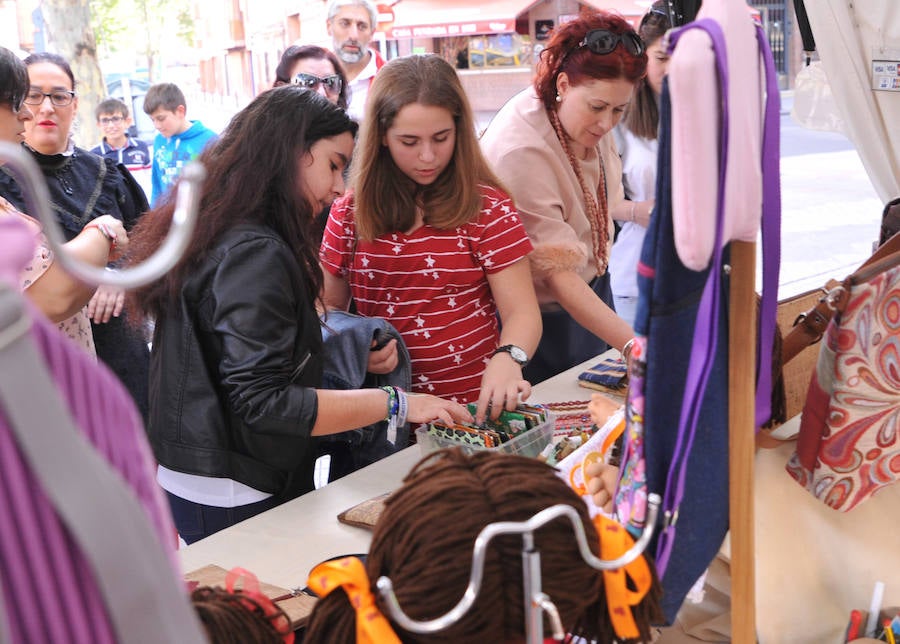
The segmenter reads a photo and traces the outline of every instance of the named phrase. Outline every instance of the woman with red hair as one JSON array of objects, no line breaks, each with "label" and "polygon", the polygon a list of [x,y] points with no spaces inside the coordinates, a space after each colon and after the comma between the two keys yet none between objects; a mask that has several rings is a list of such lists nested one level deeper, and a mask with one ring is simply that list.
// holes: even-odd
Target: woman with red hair
[{"label": "woman with red hair", "polygon": [[590,358],[613,346],[627,355],[633,333],[629,324],[614,314],[607,267],[613,232],[612,220],[633,221],[632,203],[624,200],[621,162],[611,133],[634,96],[636,86],[646,73],[647,57],[643,41],[620,15],[601,11],[584,15],[555,29],[541,54],[533,86],[516,95],[498,112],[481,139],[482,149],[499,177],[510,190],[535,250],[529,256],[542,315],[544,336],[523,377],[536,383]]}]

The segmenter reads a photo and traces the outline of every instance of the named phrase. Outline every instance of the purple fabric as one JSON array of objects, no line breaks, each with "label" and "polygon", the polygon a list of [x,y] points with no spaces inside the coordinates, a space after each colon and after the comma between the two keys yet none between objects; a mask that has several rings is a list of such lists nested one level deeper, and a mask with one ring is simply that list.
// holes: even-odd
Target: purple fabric
[{"label": "purple fabric", "polygon": [[762,201],[762,268],[763,274],[762,297],[760,309],[759,342],[757,354],[756,425],[757,431],[771,418],[772,366],[772,351],[775,333],[777,309],[777,295],[780,271],[781,249],[780,139],[780,121],[779,108],[780,98],[773,56],[762,27],[757,24],[756,34],[766,73],[766,103],[763,136],[762,157],[763,190]]},{"label": "purple fabric", "polygon": [[[15,642],[69,642],[98,644],[113,643],[116,638],[91,570],[79,548],[63,525],[20,452],[8,423],[4,409],[0,408],[0,506],[6,509],[0,524],[0,579],[4,588],[3,598],[11,639]],[[60,390],[76,424],[85,437],[122,477],[123,481],[134,493],[147,513],[160,541],[174,546],[174,529],[155,479],[155,465],[139,417],[132,401],[114,375],[66,338],[37,311],[31,310],[32,325],[30,333]],[[0,243],[4,248],[0,263],[0,276],[18,275],[12,264],[21,253],[6,252],[9,242],[17,248],[21,239],[7,228],[0,228]],[[175,576],[181,576],[173,549],[169,547],[169,557]],[[15,365],[2,365],[6,369],[14,369]]]},{"label": "purple fabric", "polygon": [[[679,423],[678,438],[667,477],[662,511],[673,517],[672,521],[667,520],[658,540],[656,565],[660,576],[664,575],[671,554],[676,532],[674,518],[684,495],[688,456],[692,451],[697,423],[718,342],[718,326],[715,320],[720,304],[723,244],[724,203],[726,168],[723,160],[719,171],[714,255],[709,276],[699,306]],[[767,97],[763,137],[763,295],[760,310],[760,326],[757,359],[756,419],[757,429],[770,418],[771,412],[771,354],[774,335],[780,260],[780,186],[778,172],[779,146],[778,91],[773,59],[761,28],[757,25],[757,36],[766,69]],[[729,126],[727,53],[722,29],[713,19],[701,19],[670,33],[670,53],[682,34],[693,28],[700,28],[708,33],[716,52],[716,65],[720,83],[721,112],[720,159],[727,159]]]},{"label": "purple fabric", "polygon": [[[720,168],[718,183],[714,253],[708,280],[704,288],[697,314],[697,319],[685,387],[685,399],[682,404],[677,443],[667,477],[662,511],[675,513],[684,495],[687,457],[691,452],[699,413],[718,343],[718,327],[714,318],[719,309],[720,285],[723,247],[722,243],[724,212],[725,182],[725,168],[724,159],[727,159],[729,122],[728,116],[727,59],[723,32],[716,21],[704,18],[670,34],[670,51],[674,48],[681,35],[691,28],[701,28],[709,34],[717,54],[716,63],[721,84],[720,91],[722,120],[720,134]],[[659,575],[663,577],[671,553],[676,530],[674,521],[666,521],[657,543],[656,564]]]}]

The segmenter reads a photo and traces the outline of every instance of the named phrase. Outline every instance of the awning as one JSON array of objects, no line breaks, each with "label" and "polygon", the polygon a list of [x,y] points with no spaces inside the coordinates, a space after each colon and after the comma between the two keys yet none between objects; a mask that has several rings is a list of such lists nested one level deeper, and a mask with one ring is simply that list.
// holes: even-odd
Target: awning
[{"label": "awning", "polygon": [[653,0],[581,0],[584,4],[597,9],[616,11],[627,17],[642,16],[647,12]]},{"label": "awning", "polygon": [[385,26],[384,31],[388,39],[443,37],[450,36],[464,36],[495,33],[506,33],[515,31],[516,18],[541,0],[451,0],[401,0],[392,7],[394,22]]}]

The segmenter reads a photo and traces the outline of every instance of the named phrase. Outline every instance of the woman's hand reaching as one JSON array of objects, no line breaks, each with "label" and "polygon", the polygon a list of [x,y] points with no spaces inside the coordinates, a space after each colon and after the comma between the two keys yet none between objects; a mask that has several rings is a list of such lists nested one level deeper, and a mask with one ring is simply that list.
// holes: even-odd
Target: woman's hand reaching
[{"label": "woman's hand reaching", "polygon": [[488,363],[483,374],[480,393],[477,403],[475,422],[480,425],[488,415],[495,420],[504,409],[512,411],[520,401],[527,399],[531,393],[531,384],[522,377],[522,368],[507,354],[502,352],[494,355]]},{"label": "woman's hand reaching", "polygon": [[427,394],[419,394],[407,393],[408,407],[407,420],[412,423],[424,423],[439,420],[451,426],[458,421],[471,423],[474,419],[466,407],[458,403]]}]

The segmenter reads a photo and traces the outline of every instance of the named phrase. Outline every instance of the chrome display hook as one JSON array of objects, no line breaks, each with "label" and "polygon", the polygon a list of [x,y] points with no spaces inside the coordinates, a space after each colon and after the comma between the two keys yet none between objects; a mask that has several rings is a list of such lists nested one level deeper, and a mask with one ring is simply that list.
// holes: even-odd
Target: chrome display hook
[{"label": "chrome display hook", "polygon": [[199,162],[190,162],[183,170],[178,186],[175,210],[170,230],[159,249],[140,265],[126,269],[97,268],[75,258],[62,247],[65,242],[62,230],[49,206],[50,202],[49,193],[43,176],[30,154],[19,145],[0,141],[0,163],[4,163],[21,188],[26,204],[26,212],[40,221],[54,256],[69,273],[86,283],[95,285],[104,284],[125,288],[134,288],[158,279],[168,271],[178,262],[188,245],[196,223],[201,183],[205,176],[205,170]]},{"label": "chrome display hook", "polygon": [[659,494],[651,493],[648,497],[647,517],[643,532],[631,548],[616,559],[604,560],[597,557],[590,551],[580,517],[574,508],[565,504],[558,504],[542,510],[524,522],[495,522],[484,527],[475,540],[469,584],[457,605],[440,617],[425,621],[413,620],[401,608],[389,577],[381,576],[375,583],[390,618],[405,631],[422,634],[438,632],[461,620],[475,602],[480,591],[487,548],[493,537],[506,534],[521,534],[523,543],[523,587],[526,621],[526,644],[541,644],[543,640],[543,612],[547,613],[552,625],[555,639],[562,639],[565,635],[557,610],[551,599],[541,591],[540,551],[534,547],[534,531],[557,518],[567,518],[572,525],[581,556],[587,564],[598,570],[614,570],[630,563],[643,553],[652,537],[661,501]]}]

